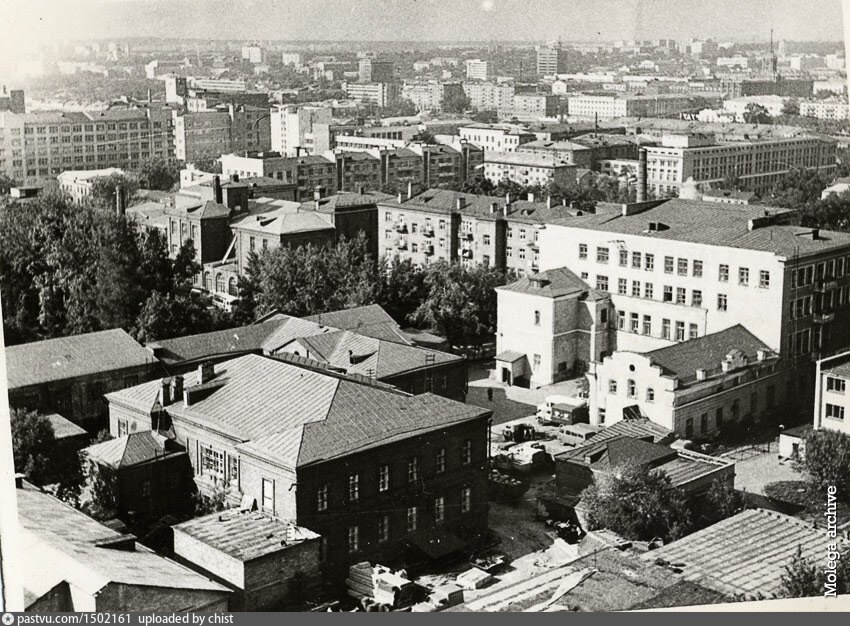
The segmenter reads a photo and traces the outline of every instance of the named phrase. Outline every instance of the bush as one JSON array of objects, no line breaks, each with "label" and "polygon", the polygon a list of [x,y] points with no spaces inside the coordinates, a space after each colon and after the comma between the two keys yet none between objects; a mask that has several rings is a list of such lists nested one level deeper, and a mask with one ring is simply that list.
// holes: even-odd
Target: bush
[{"label": "bush", "polygon": [[836,497],[840,500],[846,502],[850,501],[850,436],[837,431],[827,430],[814,430],[807,436],[805,448],[806,452],[802,465],[809,476],[810,484],[816,492],[825,492],[828,487],[833,486],[837,489]]}]

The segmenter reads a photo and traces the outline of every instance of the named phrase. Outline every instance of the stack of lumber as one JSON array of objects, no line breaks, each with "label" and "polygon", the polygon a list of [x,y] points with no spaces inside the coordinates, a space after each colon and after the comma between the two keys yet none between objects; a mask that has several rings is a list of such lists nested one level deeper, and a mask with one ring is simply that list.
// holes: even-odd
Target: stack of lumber
[{"label": "stack of lumber", "polygon": [[392,572],[389,568],[379,565],[373,566],[367,562],[362,562],[350,566],[348,576],[345,581],[348,589],[348,595],[359,600],[364,607],[375,605],[384,610],[409,606],[416,601],[416,586],[408,579],[398,573]]}]

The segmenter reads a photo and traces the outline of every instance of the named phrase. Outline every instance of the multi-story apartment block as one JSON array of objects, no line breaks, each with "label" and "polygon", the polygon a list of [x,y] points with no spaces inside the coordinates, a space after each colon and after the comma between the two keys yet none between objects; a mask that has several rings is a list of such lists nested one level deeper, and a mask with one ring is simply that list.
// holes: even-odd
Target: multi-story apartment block
[{"label": "multi-story apartment block", "polygon": [[555,154],[542,154],[522,152],[501,152],[489,151],[485,153],[484,177],[496,185],[501,181],[506,180],[525,186],[538,186],[557,185],[563,187],[575,186],[576,182],[576,165],[571,164]]},{"label": "multi-story apartment block", "polygon": [[500,118],[505,119],[513,119],[529,121],[536,121],[542,118],[549,118],[556,117],[559,112],[559,97],[553,94],[519,93],[514,95],[510,107],[505,109],[500,109],[498,113]]},{"label": "multi-story apartment block", "polygon": [[239,79],[205,78],[191,77],[187,77],[188,86],[212,92],[243,92],[247,91],[247,86],[246,81]]},{"label": "multi-story apartment block", "polygon": [[538,47],[536,58],[537,72],[538,76],[552,76],[568,72],[567,63],[567,52],[558,45],[556,46],[544,46]]},{"label": "multi-story apartment block", "polygon": [[392,83],[395,79],[395,67],[392,61],[379,61],[372,58],[364,58],[359,61],[358,71],[360,83]]},{"label": "multi-story apartment block", "polygon": [[302,65],[302,57],[301,53],[295,52],[281,52],[281,63],[284,65],[293,65],[297,67]]},{"label": "multi-story apartment block", "polygon": [[248,152],[240,154],[227,154],[221,156],[222,170],[225,176],[237,175],[241,178],[256,177],[268,177],[297,185],[297,201],[312,197],[316,187],[323,189],[324,193],[331,194],[336,193],[336,162],[319,155],[311,155],[296,157],[286,157],[277,152]]},{"label": "multi-story apartment block", "polygon": [[749,96],[772,95],[801,98],[809,98],[813,93],[814,80],[810,79],[782,78],[772,79],[739,78],[722,78],[719,85],[726,98],[735,98]]},{"label": "multi-story apartment block", "polygon": [[472,108],[480,110],[495,111],[507,109],[513,107],[513,98],[516,93],[515,85],[507,84],[486,83],[464,83],[463,88]]},{"label": "multi-story apartment block", "polygon": [[467,80],[473,80],[486,81],[489,77],[489,62],[479,59],[471,59],[466,61],[465,65],[466,67],[466,76]]},{"label": "multi-story apartment block", "polygon": [[391,106],[397,101],[400,91],[399,86],[395,83],[344,83],[343,88],[347,98],[367,104],[371,104],[380,108]]},{"label": "multi-story apartment block", "polygon": [[595,215],[570,216],[548,224],[539,236],[541,270],[566,267],[598,290],[609,293],[618,314],[617,350],[646,352],[721,331],[741,323],[771,350],[785,357],[811,360],[811,354],[827,354],[848,343],[848,320],[850,316],[850,281],[847,256],[850,252],[850,235],[795,226],[796,214],[786,210],[747,205],[731,205],[677,199],[616,207],[598,207]]},{"label": "multi-story apartment block", "polygon": [[333,157],[336,163],[336,190],[341,191],[380,191],[382,184],[381,159],[367,152],[358,152],[344,151],[335,155],[327,154],[328,158]]},{"label": "multi-story apartment block", "polygon": [[557,161],[582,168],[593,169],[595,162],[593,149],[579,143],[571,141],[548,141],[534,140],[517,147],[516,152],[521,154],[538,155],[552,158]]},{"label": "multi-story apartment block", "polygon": [[186,113],[175,118],[175,156],[186,163],[201,159],[214,158],[231,151],[264,150],[271,146],[271,130],[268,109],[247,105],[219,105],[212,110]]},{"label": "multi-story apartment block", "polygon": [[4,84],[0,93],[0,111],[8,111],[17,114],[26,114],[25,92],[22,90],[8,90]]},{"label": "multi-story apartment block", "polygon": [[[109,395],[111,431],[116,433],[119,425],[135,431],[168,429],[169,435],[187,450],[200,491],[208,492],[227,485],[233,502],[252,500],[264,514],[306,527],[322,536],[322,567],[331,578],[342,581],[349,564],[366,560],[398,565],[409,544],[425,546],[449,535],[473,542],[487,530],[487,435],[491,412],[428,393],[412,396],[364,378],[347,376],[293,354],[275,358],[250,354],[217,364],[203,363],[196,371]],[[355,351],[350,358],[362,358]]]},{"label": "multi-story apartment block", "polygon": [[814,415],[814,422],[813,426],[815,430],[834,430],[850,436],[850,401],[848,397],[850,388],[850,352],[844,352],[818,361],[816,369]]},{"label": "multi-story apartment block", "polygon": [[411,144],[408,149],[420,156],[422,160],[422,185],[427,188],[453,188],[474,176],[478,168],[483,162],[483,151],[466,142],[449,145],[441,145]]},{"label": "multi-story apartment block", "polygon": [[683,94],[628,95],[581,94],[568,97],[568,114],[571,119],[592,121],[597,120],[607,120],[622,117],[662,117],[677,113],[701,108],[702,100]]},{"label": "multi-story apartment block", "polygon": [[544,223],[568,215],[569,208],[562,206],[552,206],[551,202],[484,196],[437,189],[428,189],[422,193],[410,196],[400,193],[396,199],[378,202],[378,232],[379,254],[388,258],[409,259],[418,264],[426,264],[438,259],[470,265],[483,265],[500,269],[512,269],[522,276],[539,270],[539,234]]},{"label": "multi-story apartment block", "polygon": [[658,193],[678,192],[684,182],[691,178],[699,185],[716,186],[728,176],[737,175],[747,190],[759,193],[769,191],[775,183],[793,169],[805,169],[816,170],[828,178],[836,170],[836,142],[822,138],[802,136],[794,138],[718,143],[711,136],[683,135],[665,135],[658,146],[646,146],[648,174],[647,186]]},{"label": "multi-story apartment block", "polygon": [[101,169],[113,167],[133,170],[151,158],[169,158],[172,154],[171,109],[151,106],[142,108],[117,108],[95,113],[60,112],[21,114],[0,111],[0,171],[19,183],[46,181],[69,169]]},{"label": "multi-story apartment block", "polygon": [[845,99],[831,99],[829,100],[804,100],[799,102],[799,115],[821,119],[846,120],[850,115],[850,107]]},{"label": "multi-story apartment block", "polygon": [[486,151],[512,152],[517,151],[520,145],[535,141],[535,135],[525,131],[515,126],[504,124],[472,124],[458,128],[459,139],[470,142]]},{"label": "multi-story apartment block", "polygon": [[241,53],[241,59],[253,64],[258,64],[263,63],[265,57],[263,47],[256,45],[249,45],[245,46],[242,46]]},{"label": "multi-story apartment block", "polygon": [[412,101],[418,111],[442,111],[444,100],[461,98],[465,95],[463,84],[455,82],[444,82],[433,80],[425,82],[404,83],[401,90],[401,98]]},{"label": "multi-story apartment block", "polygon": [[316,151],[313,139],[313,125],[319,123],[330,124],[332,120],[332,111],[331,107],[311,106],[304,106],[298,107],[291,106],[287,107],[277,107],[270,113],[271,143],[271,149],[287,156],[299,156],[302,149],[308,154],[312,154]]}]

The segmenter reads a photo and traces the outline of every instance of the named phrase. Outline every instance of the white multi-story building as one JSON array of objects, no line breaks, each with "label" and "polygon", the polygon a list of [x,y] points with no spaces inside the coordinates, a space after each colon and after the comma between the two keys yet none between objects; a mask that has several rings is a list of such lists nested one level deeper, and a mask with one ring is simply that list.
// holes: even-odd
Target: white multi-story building
[{"label": "white multi-story building", "polygon": [[60,189],[70,197],[77,204],[82,204],[91,194],[93,183],[96,179],[103,178],[107,178],[113,175],[123,175],[124,171],[119,168],[106,168],[98,170],[71,170],[63,172],[57,177]]},{"label": "white multi-story building", "polygon": [[387,107],[394,103],[397,99],[399,95],[399,85],[392,83],[345,83],[343,86],[347,98],[365,103],[369,103],[382,108]]},{"label": "white multi-story building", "polygon": [[516,89],[513,85],[509,85],[488,83],[464,83],[463,88],[472,108],[483,110],[496,111],[511,107],[513,104],[513,98],[516,93]]},{"label": "white multi-story building", "polygon": [[812,117],[820,119],[845,120],[850,118],[850,107],[846,99],[831,99],[829,100],[804,100],[799,102],[799,112],[801,116]]},{"label": "white multi-story building", "polygon": [[504,124],[473,124],[458,128],[458,134],[461,139],[468,141],[487,151],[508,152],[513,152],[522,144],[534,141],[536,136],[532,133],[523,131],[515,126]]},{"label": "white multi-story building", "polygon": [[314,151],[314,147],[312,139],[313,125],[317,123],[332,124],[332,107],[312,106],[290,107],[279,107],[272,110],[270,119],[271,133],[271,146],[273,150],[289,156],[296,156],[299,148],[311,155]]},{"label": "white multi-story building", "polygon": [[602,121],[622,117],[663,117],[670,114],[691,110],[698,107],[698,99],[682,94],[633,95],[614,95],[580,94],[568,97],[568,114],[571,119],[592,121],[597,120]]},{"label": "white multi-story building", "polygon": [[247,91],[246,81],[239,79],[203,78],[188,77],[187,79],[189,86],[199,89],[207,90],[213,92],[243,92]]},{"label": "white multi-story building", "polygon": [[466,78],[469,80],[475,80],[486,81],[489,77],[489,66],[488,62],[480,59],[472,59],[466,61]]},{"label": "white multi-story building", "polygon": [[824,429],[838,431],[850,436],[850,352],[845,352],[821,360],[817,362],[816,377],[815,410],[814,426],[816,430]]},{"label": "white multi-story building", "polygon": [[264,57],[264,53],[263,48],[257,45],[248,45],[242,46],[241,53],[242,59],[254,64],[259,64],[263,63]]},{"label": "white multi-story building", "polygon": [[751,105],[763,107],[770,116],[774,117],[782,114],[785,104],[790,99],[788,98],[776,95],[765,95],[761,96],[747,96],[725,100],[723,102],[723,110],[733,113],[737,122],[745,122],[745,116]]},{"label": "white multi-story building", "polygon": [[778,180],[794,169],[816,170],[826,177],[830,177],[836,169],[836,142],[816,137],[802,137],[774,139],[762,141],[731,141],[718,144],[711,136],[687,135],[663,135],[661,145],[647,147],[648,187],[657,193],[678,192],[686,181],[692,178],[697,185],[718,186],[727,176],[737,175],[747,190],[758,192],[768,192]]},{"label": "white multi-story building", "polygon": [[284,65],[293,65],[297,67],[301,66],[302,62],[302,57],[300,53],[294,52],[283,52],[281,55],[281,63]]},{"label": "white multi-story building", "polygon": [[504,180],[508,180],[524,186],[545,186],[553,184],[563,187],[568,187],[576,185],[576,166],[554,155],[535,154],[531,153],[485,151],[484,176],[494,184]]},{"label": "white multi-story building", "polygon": [[566,52],[558,45],[556,46],[542,46],[537,49],[537,72],[538,76],[552,76],[567,72],[567,57]]}]

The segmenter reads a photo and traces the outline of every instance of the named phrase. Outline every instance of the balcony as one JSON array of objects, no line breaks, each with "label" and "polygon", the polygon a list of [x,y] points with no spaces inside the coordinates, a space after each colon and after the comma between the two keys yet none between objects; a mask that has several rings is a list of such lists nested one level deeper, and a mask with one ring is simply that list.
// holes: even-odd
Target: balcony
[{"label": "balcony", "polygon": [[422,236],[430,238],[434,237],[434,230],[431,226],[431,228],[426,228],[422,230]]},{"label": "balcony", "polygon": [[474,238],[473,233],[462,233],[460,234],[460,238],[461,240],[472,241]]},{"label": "balcony", "polygon": [[465,249],[461,251],[462,257],[462,258],[467,259],[472,259],[473,257],[473,251],[470,249]]},{"label": "balcony", "polygon": [[407,241],[405,240],[401,240],[401,239],[397,241],[396,247],[400,250],[406,250],[408,246]]},{"label": "balcony", "polygon": [[835,315],[834,310],[824,310],[819,312],[815,312],[813,315],[813,322],[816,324],[826,324],[834,321]]},{"label": "balcony", "polygon": [[814,285],[814,291],[818,293],[823,293],[834,290],[838,288],[838,284],[836,279],[832,278],[822,279],[816,281]]},{"label": "balcony", "polygon": [[427,245],[425,246],[424,247],[424,253],[429,256],[434,255],[434,246],[432,245]]},{"label": "balcony", "polygon": [[396,230],[398,233],[402,233],[406,234],[408,231],[407,225],[404,223],[398,223],[396,226]]}]

